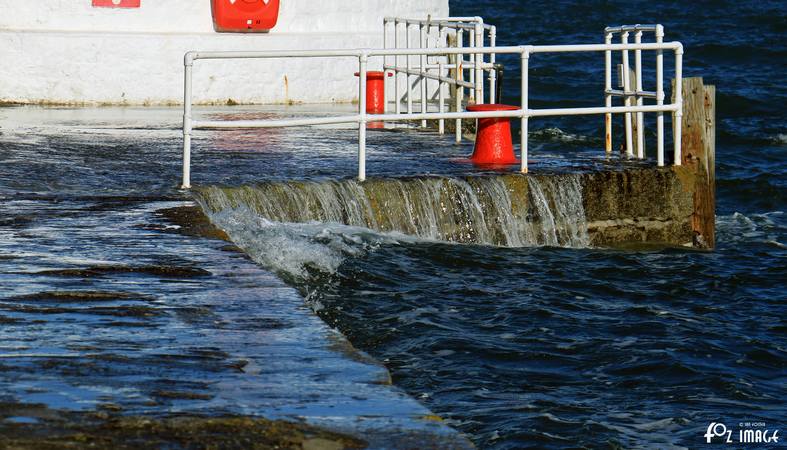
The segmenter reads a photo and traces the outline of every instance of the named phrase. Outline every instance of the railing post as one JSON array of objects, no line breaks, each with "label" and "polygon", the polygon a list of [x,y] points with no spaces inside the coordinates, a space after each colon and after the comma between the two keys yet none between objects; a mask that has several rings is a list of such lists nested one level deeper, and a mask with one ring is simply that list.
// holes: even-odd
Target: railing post
[{"label": "railing post", "polygon": [[[637,155],[639,159],[643,159],[645,156],[644,129],[644,113],[638,112],[636,117],[637,131]],[[635,88],[638,93],[643,90],[642,71],[642,51],[638,49],[635,52]],[[639,45],[642,41],[642,36],[643,32],[641,30],[637,30],[635,34],[635,43]],[[643,97],[637,94],[636,99],[637,106],[644,106],[644,101]]]},{"label": "railing post", "polygon": [[[475,32],[468,32],[468,47],[475,47]],[[476,82],[475,79],[475,72],[474,68],[469,70],[469,74],[468,75],[469,81],[474,87]],[[476,102],[475,98],[475,89],[468,89],[468,93],[469,101]],[[475,54],[468,54],[468,61],[475,61]]]},{"label": "railing post", "polygon": [[683,104],[682,87],[682,71],[683,47],[681,46],[675,49],[675,96],[676,109],[673,115],[674,133],[674,165],[678,166],[682,165],[682,151],[681,147],[682,133],[682,119],[683,113],[682,108]]},{"label": "railing post", "polygon": [[[400,84],[401,80],[400,74],[398,70],[400,63],[400,56],[396,55],[394,58],[395,69],[394,70],[394,77],[395,103],[395,110],[396,114],[401,114],[401,109]],[[394,40],[394,48],[399,48],[399,28],[400,22],[395,19],[394,24],[395,35]]]},{"label": "railing post", "polygon": [[[445,84],[443,80],[442,81],[444,66],[442,60],[438,61],[438,76],[442,78],[438,82],[438,109],[440,114],[444,114],[445,110],[444,104],[445,102],[444,88]],[[441,135],[445,133],[445,119],[440,118],[438,124],[438,131]]]},{"label": "railing post", "polygon": [[[623,80],[624,102],[625,106],[631,106],[631,86],[629,72],[629,51],[624,49],[622,52],[622,72]],[[633,156],[633,144],[632,121],[632,113],[628,112],[624,113],[625,121],[626,154],[629,157]],[[624,31],[621,35],[621,44],[628,44],[629,31]]]},{"label": "railing post", "polygon": [[359,58],[359,114],[360,118],[359,123],[358,163],[358,180],[363,182],[366,178],[366,127],[367,123],[366,112],[366,99],[367,69],[368,56],[363,52]]},{"label": "railing post", "polygon": [[[427,96],[428,78],[423,75],[428,72],[427,65],[427,59],[426,55],[422,54],[420,56],[419,82],[420,88],[420,105],[421,103],[420,112],[423,114],[427,112]],[[420,26],[420,48],[427,48],[428,44],[426,25],[422,24]],[[427,120],[421,120],[421,128],[426,128],[427,124]]]},{"label": "railing post", "polygon": [[[612,51],[608,49],[605,53],[605,106],[608,108],[612,106],[612,101],[613,97],[610,92],[612,88]],[[612,151],[612,113],[605,113],[605,152],[610,155]],[[612,32],[605,32],[605,44],[609,45],[612,44]]]},{"label": "railing post", "polygon": [[191,187],[190,176],[191,151],[192,111],[192,80],[193,56],[191,53],[187,53],[184,58],[184,103],[183,126],[183,153],[182,182],[181,189],[188,189]]},{"label": "railing post", "polygon": [[[493,69],[490,71],[489,80],[490,84],[489,89],[489,103],[493,104],[498,102],[498,99],[496,98],[497,78],[497,73],[495,69],[496,59],[496,54],[492,53],[490,56],[490,63]],[[489,34],[491,47],[496,47],[496,26],[491,26]]]},{"label": "railing post", "polygon": [[[457,53],[455,59],[456,68],[455,71],[456,82],[463,81],[464,75],[464,71],[463,64],[465,55]],[[461,112],[464,93],[464,87],[457,83],[456,88],[456,93],[455,104],[456,112]],[[461,143],[462,139],[462,119],[456,119],[455,124],[456,143]],[[457,30],[457,48],[459,49],[463,48],[463,29],[459,28]]]},{"label": "railing post", "polygon": [[[438,81],[438,94],[439,110],[441,113],[445,111],[444,105],[445,99],[444,89],[446,84],[442,79]],[[438,59],[438,77],[444,77],[444,64],[450,64],[448,55],[441,55],[437,57]],[[438,26],[438,36],[434,47],[443,47],[447,46],[447,33],[445,41],[443,40],[444,30],[442,22]],[[438,125],[439,134],[445,134],[445,119],[440,119]],[[442,44],[446,42],[445,46]]]},{"label": "railing post", "polygon": [[[657,106],[664,106],[664,88],[663,49],[657,50],[656,69]],[[657,114],[657,165],[660,167],[664,166],[664,112],[660,110]],[[663,44],[664,30],[662,25],[656,25],[656,43]]]},{"label": "railing post", "polygon": [[[388,96],[391,90],[388,88],[390,84],[387,75],[387,71],[385,67],[388,62],[389,57],[384,55],[383,60],[383,87],[384,85],[383,94],[383,113],[388,113]],[[388,48],[388,33],[387,26],[388,22],[386,17],[383,20],[383,48],[386,49]]]},{"label": "railing post", "polygon": [[[482,66],[484,57],[483,52],[474,54],[475,81],[474,85],[475,89],[475,100],[478,105],[484,103],[484,91],[483,87],[484,83],[484,79]],[[483,23],[479,17],[475,24],[475,47],[484,47],[484,40]]]},{"label": "railing post", "polygon": [[524,174],[528,173],[528,123],[529,95],[528,91],[529,87],[529,61],[530,53],[528,49],[524,49],[521,55],[521,108],[523,112],[521,119],[520,146],[520,156],[521,160],[520,167],[520,172]]},{"label": "railing post", "polygon": [[[411,76],[410,71],[412,67],[411,62],[412,55],[408,54],[406,57],[406,67],[407,71],[406,76],[407,107],[407,113],[412,115],[413,109],[412,91]],[[410,39],[410,23],[405,21],[406,49],[411,48]]]}]

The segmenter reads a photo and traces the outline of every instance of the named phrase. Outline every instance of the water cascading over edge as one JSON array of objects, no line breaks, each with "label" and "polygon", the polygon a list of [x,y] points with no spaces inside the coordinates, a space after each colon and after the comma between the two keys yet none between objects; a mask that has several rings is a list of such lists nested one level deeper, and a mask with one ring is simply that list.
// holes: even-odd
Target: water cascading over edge
[{"label": "water cascading over edge", "polygon": [[568,175],[530,176],[506,175],[462,178],[444,177],[424,177],[393,179],[374,179],[359,183],[355,180],[268,182],[237,187],[210,186],[197,189],[198,199],[210,217],[231,211],[245,211],[271,222],[288,223],[333,223],[366,228],[381,232],[397,232],[422,238],[453,242],[514,247],[546,245],[551,246],[586,247],[589,243],[579,175]]}]

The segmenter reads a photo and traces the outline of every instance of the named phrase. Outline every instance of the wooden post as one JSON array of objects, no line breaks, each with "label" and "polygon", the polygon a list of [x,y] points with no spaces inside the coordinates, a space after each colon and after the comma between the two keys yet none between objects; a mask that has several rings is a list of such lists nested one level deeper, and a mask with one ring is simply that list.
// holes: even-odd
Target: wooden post
[{"label": "wooden post", "polygon": [[716,124],[715,109],[715,86],[705,86],[701,77],[683,78],[683,90],[682,147],[682,165],[691,168],[696,173],[694,195],[694,212],[692,216],[692,228],[694,232],[694,247],[709,249],[715,248],[715,128]]}]

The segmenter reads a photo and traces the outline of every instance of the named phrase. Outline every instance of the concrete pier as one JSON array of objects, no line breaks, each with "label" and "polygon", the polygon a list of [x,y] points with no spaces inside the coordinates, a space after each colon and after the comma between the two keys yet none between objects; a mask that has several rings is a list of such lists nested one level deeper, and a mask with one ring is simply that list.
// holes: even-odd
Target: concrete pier
[{"label": "concrete pier", "polygon": [[362,183],[351,180],[314,182],[310,181],[268,182],[243,186],[211,186],[199,188],[198,197],[210,213],[243,206],[270,220],[285,222],[336,222],[388,232],[398,232],[426,238],[456,242],[508,246],[534,245],[593,246],[623,246],[652,244],[710,249],[714,247],[715,212],[713,167],[715,160],[714,87],[703,87],[701,78],[684,79],[687,96],[683,104],[683,164],[664,167],[635,164],[602,170],[586,170],[570,173],[540,173],[442,177],[424,176],[370,179]]},{"label": "concrete pier", "polygon": [[[6,338],[2,377],[5,428],[25,440],[25,430],[42,429],[58,416],[102,422],[120,417],[134,427],[134,416],[165,418],[167,410],[192,415],[196,426],[203,426],[210,412],[221,411],[230,437],[235,423],[246,432],[266,425],[256,419],[302,420],[335,441],[360,439],[363,444],[465,448],[471,445],[417,402],[389,384],[388,372],[311,314],[299,293],[216,237],[232,237],[215,232],[187,193],[175,190],[179,165],[179,109],[123,109],[69,110],[25,107],[0,109],[0,144],[10,162],[0,182],[0,197],[6,218],[0,224],[5,239],[0,265],[7,292],[0,296],[0,318]],[[659,167],[622,159],[602,170],[543,170],[525,176],[518,173],[371,178],[362,183],[336,175],[352,166],[354,142],[337,129],[298,140],[288,133],[214,134],[199,137],[196,168],[200,177],[195,193],[209,215],[234,208],[282,222],[336,222],[448,241],[512,246],[627,247],[653,244],[708,249],[714,246],[714,146],[713,89],[687,79],[682,167]],[[331,180],[270,181],[270,163],[299,158],[298,171],[315,158],[293,142],[332,143],[320,149],[320,158],[334,163],[311,167],[312,172],[329,173]],[[391,134],[419,152],[434,136]],[[205,114],[239,114],[245,109],[222,108]],[[229,186],[220,185],[231,170],[239,177]],[[22,425],[7,421],[19,417],[44,424]]]}]

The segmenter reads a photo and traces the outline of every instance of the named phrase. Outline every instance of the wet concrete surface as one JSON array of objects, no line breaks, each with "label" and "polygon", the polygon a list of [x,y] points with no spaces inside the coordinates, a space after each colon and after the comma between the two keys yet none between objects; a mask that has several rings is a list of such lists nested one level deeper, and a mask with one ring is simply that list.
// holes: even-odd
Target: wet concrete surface
[{"label": "wet concrete surface", "polygon": [[157,211],[190,204],[182,202],[156,202],[111,210],[95,211],[93,202],[58,202],[55,214],[40,214],[43,201],[7,200],[0,207],[2,217],[37,216],[22,228],[2,227],[0,245],[3,293],[0,297],[0,399],[16,421],[26,416],[27,405],[46,405],[47,409],[89,412],[109,409],[125,415],[162,418],[172,414],[207,416],[235,415],[298,420],[363,436],[374,444],[376,436],[417,436],[423,440],[457,438],[452,431],[436,422],[420,419],[430,415],[429,411],[388,384],[387,370],[351,347],[342,336],[314,316],[297,293],[220,240],[175,234],[178,227]]},{"label": "wet concrete surface", "polygon": [[[255,417],[309,424],[348,434],[347,447],[362,442],[374,448],[470,446],[464,438],[438,420],[427,409],[390,384],[390,376],[384,367],[353,348],[346,339],[317,318],[294,289],[257,265],[199,219],[187,193],[177,191],[178,151],[177,110],[146,111],[115,109],[93,111],[34,108],[0,109],[0,298],[0,436],[10,439],[29,432],[42,445],[58,430],[88,435],[113,420],[146,418],[166,426],[173,417],[187,417],[197,421]],[[203,168],[230,160],[230,165],[241,164],[220,147],[202,155]],[[258,177],[260,166],[251,166],[240,177]],[[153,443],[160,430],[144,429]],[[226,434],[240,433],[237,428],[225,427]],[[195,224],[189,231],[175,222]],[[87,418],[92,425],[79,429]]]}]

